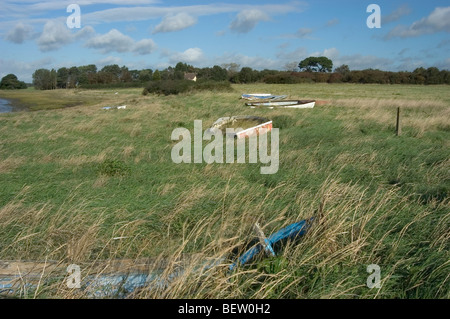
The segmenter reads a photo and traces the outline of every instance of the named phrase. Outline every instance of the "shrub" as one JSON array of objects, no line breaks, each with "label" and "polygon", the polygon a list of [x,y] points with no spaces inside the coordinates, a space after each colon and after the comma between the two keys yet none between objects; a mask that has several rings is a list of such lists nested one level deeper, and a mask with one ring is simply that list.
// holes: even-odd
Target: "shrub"
[{"label": "shrub", "polygon": [[292,127],[294,127],[296,123],[296,121],[293,117],[286,115],[280,115],[276,116],[273,116],[272,118],[273,126],[277,128],[282,129]]},{"label": "shrub", "polygon": [[98,170],[99,174],[108,176],[125,175],[129,173],[130,169],[123,161],[117,160],[112,160],[108,159],[99,165]]},{"label": "shrub", "polygon": [[215,81],[207,81],[195,82],[187,80],[164,80],[160,81],[153,81],[149,83],[147,87],[143,90],[142,94],[146,95],[150,93],[159,94],[170,95],[174,95],[191,91],[228,91],[232,90],[231,85],[228,81],[223,81],[219,82]]},{"label": "shrub", "polygon": [[146,89],[148,93],[162,94],[166,95],[177,94],[186,92],[193,86],[194,82],[186,80],[164,80],[160,81],[154,81],[150,82]]},{"label": "shrub", "polygon": [[115,89],[124,88],[138,88],[143,86],[143,83],[138,81],[134,81],[136,82],[127,82],[107,83],[95,83],[89,84],[87,83],[79,85],[79,88],[86,89],[108,89],[117,88]]},{"label": "shrub", "polygon": [[307,83],[311,83],[313,82],[311,78],[310,78],[308,73],[307,76],[299,75],[296,73],[288,73],[284,72],[286,73],[281,73],[265,77],[263,81],[268,84],[286,84]]},{"label": "shrub", "polygon": [[204,81],[198,82],[193,86],[194,90],[199,91],[230,91],[232,90],[231,83],[228,81],[216,81],[210,80],[208,81]]}]

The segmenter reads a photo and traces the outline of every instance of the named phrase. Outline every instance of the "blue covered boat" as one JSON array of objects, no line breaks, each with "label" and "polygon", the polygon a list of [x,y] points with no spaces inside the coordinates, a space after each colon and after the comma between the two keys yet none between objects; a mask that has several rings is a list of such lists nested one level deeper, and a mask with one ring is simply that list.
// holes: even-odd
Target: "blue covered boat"
[{"label": "blue covered boat", "polygon": [[287,95],[274,95],[266,93],[256,93],[252,94],[242,94],[241,98],[243,99],[250,100],[279,100],[287,98]]},{"label": "blue covered boat", "polygon": [[[171,280],[180,276],[184,271],[183,267],[177,269],[167,275],[163,276],[164,269],[157,267],[151,271],[121,272],[116,272],[105,274],[93,274],[83,278],[83,282],[80,287],[85,293],[88,298],[126,298],[137,289],[156,289],[163,290],[170,286]],[[27,267],[27,263],[15,262],[4,262],[3,266],[0,260],[0,270],[4,270],[3,273],[0,271],[0,295],[5,294],[9,294],[14,295],[26,288],[32,291],[41,285],[43,286],[51,282],[67,280],[62,268],[58,273],[57,268],[61,266],[56,263],[51,263],[47,265],[47,262],[40,265],[30,262]],[[274,233],[249,249],[239,256],[234,263],[229,266],[229,271],[232,271],[238,267],[250,262],[263,250],[269,251],[271,256],[276,256],[276,246],[289,240],[295,240],[307,233],[314,218],[310,218],[289,225]],[[225,256],[211,262],[209,260],[194,270],[196,271],[203,272],[225,262],[229,259]],[[22,267],[25,272],[17,274],[7,272],[16,266],[18,271],[18,263],[22,263]],[[42,283],[41,280],[45,269],[50,269],[56,273],[53,275],[49,275]],[[36,269],[42,269],[36,266],[45,267],[37,273]]]},{"label": "blue covered boat", "polygon": [[[269,236],[265,242],[269,246],[268,249],[272,251],[274,245],[283,241],[289,240],[293,240],[304,235],[310,227],[313,218],[309,218],[301,221],[287,226]],[[254,258],[255,258],[260,251],[265,248],[260,242],[249,249],[244,253],[238,257],[237,261],[230,265],[229,268],[231,271],[238,267],[238,266],[243,265],[249,262]]]}]

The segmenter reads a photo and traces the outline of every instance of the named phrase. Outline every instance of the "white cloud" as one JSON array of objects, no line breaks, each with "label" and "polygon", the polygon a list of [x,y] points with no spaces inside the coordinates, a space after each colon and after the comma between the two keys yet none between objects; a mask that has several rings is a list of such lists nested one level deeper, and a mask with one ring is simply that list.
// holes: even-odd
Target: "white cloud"
[{"label": "white cloud", "polygon": [[66,24],[58,20],[48,20],[45,25],[42,32],[37,40],[37,43],[41,52],[45,52],[59,49],[63,46],[83,37],[88,36],[94,33],[94,29],[89,26],[85,27],[74,33],[73,33],[67,28]]},{"label": "white cloud", "polygon": [[26,25],[20,22],[16,24],[14,28],[7,33],[5,39],[11,42],[15,43],[20,44],[29,39],[32,37],[32,33],[33,27],[29,25]]},{"label": "white cloud", "polygon": [[122,59],[118,57],[110,56],[107,57],[99,60],[94,63],[100,68],[101,68],[107,65],[111,65],[115,64],[119,65],[122,64]]},{"label": "white cloud", "polygon": [[409,57],[406,57],[399,59],[399,63],[396,68],[397,71],[412,71],[417,68],[420,67],[427,65],[423,60],[417,58]]},{"label": "white cloud", "polygon": [[73,41],[73,37],[71,33],[65,24],[58,22],[60,21],[55,21],[49,20],[44,26],[43,31],[40,36],[37,40],[37,43],[41,51],[45,52],[54,50],[58,49],[64,45],[69,43]]},{"label": "white cloud", "polygon": [[74,40],[83,38],[84,37],[88,37],[94,34],[95,32],[94,28],[90,26],[86,26],[78,31],[79,32],[73,33],[73,38]]},{"label": "white cloud", "polygon": [[86,47],[100,50],[100,52],[105,54],[111,52],[126,52],[130,51],[130,49],[134,44],[134,40],[130,37],[123,34],[116,29],[112,29],[107,33],[102,35],[98,35],[88,40],[85,44]]},{"label": "white cloud", "polygon": [[197,19],[194,17],[184,12],[182,12],[175,15],[169,15],[164,18],[160,24],[156,26],[152,33],[170,32],[182,30],[194,25],[197,23]]},{"label": "white cloud", "polygon": [[153,40],[151,39],[144,39],[134,44],[134,45],[131,49],[131,51],[139,55],[144,55],[152,53],[156,50],[157,46]]},{"label": "white cloud", "polygon": [[404,4],[388,15],[382,15],[382,25],[390,23],[398,20],[402,17],[410,14],[411,12],[411,8],[406,4]]},{"label": "white cloud", "polygon": [[183,52],[169,53],[169,62],[172,63],[182,62],[190,64],[197,65],[200,63],[205,61],[205,57],[203,51],[199,48],[189,48]]},{"label": "white cloud", "polygon": [[450,38],[446,39],[444,39],[441,41],[440,42],[437,46],[438,49],[441,49],[446,47],[450,45]]},{"label": "white cloud", "polygon": [[[303,11],[307,4],[302,1],[294,1],[286,3],[261,4],[237,3],[213,3],[189,5],[164,5],[160,0],[132,0],[128,1],[118,0],[77,0],[75,3],[81,6],[81,25],[95,25],[105,23],[127,22],[148,21],[154,19],[165,19],[176,16],[182,13],[190,16],[190,19],[186,21],[181,21],[182,26],[187,25],[194,24],[193,20],[203,16],[210,16],[220,14],[229,14],[238,13],[244,11],[254,11],[263,13],[262,18],[266,18],[264,12],[274,15],[280,15]],[[75,2],[71,0],[50,0],[46,1],[36,0],[27,0],[23,1],[11,0],[3,0],[0,9],[0,30],[8,30],[12,28],[17,21],[22,21],[23,23],[36,26],[46,22],[41,16],[56,15],[65,20],[68,14],[65,9],[70,4]],[[97,4],[114,5],[114,7],[108,6],[104,6],[88,7]],[[167,20],[161,23],[161,28],[168,25]]]},{"label": "white cloud", "polygon": [[214,34],[218,37],[221,37],[225,35],[226,33],[226,31],[225,30],[221,30],[219,31],[218,31]]},{"label": "white cloud", "polygon": [[438,61],[436,64],[436,68],[437,67],[442,70],[446,70],[450,71],[450,58],[448,58],[442,61]]},{"label": "white cloud", "polygon": [[108,23],[123,21],[143,21],[153,19],[159,19],[171,15],[176,15],[180,13],[185,13],[191,16],[197,17],[204,16],[209,16],[217,14],[231,13],[247,11],[270,12],[270,14],[284,14],[302,11],[305,6],[304,2],[293,1],[285,4],[266,4],[262,5],[239,3],[232,4],[224,3],[214,3],[199,5],[173,6],[143,6],[111,8],[83,14],[82,20],[89,24]]},{"label": "white cloud", "polygon": [[310,28],[300,28],[294,33],[289,33],[280,35],[280,38],[285,39],[313,39],[310,35],[312,34],[314,30]]},{"label": "white cloud", "polygon": [[300,38],[307,38],[313,31],[312,29],[308,28],[299,28],[295,34],[295,37]]},{"label": "white cloud", "polygon": [[392,69],[394,61],[392,59],[374,56],[372,55],[353,54],[351,55],[345,55],[343,56],[337,55],[334,59],[329,57],[333,62],[333,67],[338,67],[341,65],[345,64],[349,66],[351,70],[362,70],[371,68],[373,69],[388,70]]},{"label": "white cloud", "polygon": [[340,20],[336,18],[334,19],[330,19],[332,20],[327,21],[326,26],[329,27],[336,25],[340,23]]},{"label": "white cloud", "polygon": [[250,67],[254,69],[260,70],[265,69],[280,69],[284,67],[285,62],[278,59],[272,59],[259,56],[249,56],[237,53],[225,53],[222,55],[214,58],[210,65],[222,65],[228,63],[235,63],[243,67]]},{"label": "white cloud", "polygon": [[409,37],[413,37],[440,32],[450,32],[450,7],[437,7],[430,15],[420,20],[415,22],[409,26],[401,25],[397,26],[388,33],[385,38],[390,39],[396,37],[404,38]]},{"label": "white cloud", "polygon": [[2,0],[2,7],[0,11],[0,17],[20,17],[27,18],[30,14],[37,15],[51,11],[61,11],[66,9],[69,4],[76,3],[82,8],[91,5],[102,5],[100,4],[109,5],[148,5],[158,3],[158,0],[127,0],[125,4],[123,0],[79,0],[75,1],[71,0],[48,0],[44,1],[40,0],[29,0],[25,1],[9,0]]},{"label": "white cloud", "polygon": [[285,62],[285,63],[289,63],[291,61],[298,61],[298,63],[302,60],[309,56],[307,48],[303,47],[300,47],[292,51],[287,51],[282,47],[280,47],[281,50],[277,53],[277,58]]},{"label": "white cloud", "polygon": [[128,52],[132,52],[138,55],[143,55],[152,53],[156,50],[156,46],[155,42],[151,39],[144,39],[137,42],[129,36],[125,35],[116,29],[112,29],[107,33],[94,36],[85,43],[85,47],[99,50],[101,53],[105,54],[113,52],[123,53]]},{"label": "white cloud", "polygon": [[253,29],[259,22],[264,21],[269,21],[270,17],[264,12],[258,9],[248,9],[240,12],[232,22],[231,21],[230,28],[231,30],[238,33],[247,33]]},{"label": "white cloud", "polygon": [[339,57],[340,54],[338,49],[333,47],[334,48],[324,49],[322,52],[318,53],[314,53],[311,55],[316,56],[324,56],[330,59],[334,59],[338,57]]}]

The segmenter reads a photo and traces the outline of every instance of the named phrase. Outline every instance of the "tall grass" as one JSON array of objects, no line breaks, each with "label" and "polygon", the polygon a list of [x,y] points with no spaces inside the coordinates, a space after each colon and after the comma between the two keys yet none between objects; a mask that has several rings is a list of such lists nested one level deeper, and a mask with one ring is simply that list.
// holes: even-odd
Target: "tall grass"
[{"label": "tall grass", "polygon": [[[75,263],[82,265],[83,278],[107,274],[116,269],[113,265],[124,249],[129,257],[129,268],[122,267],[121,272],[159,273],[158,281],[136,290],[127,297],[138,298],[395,298],[448,298],[448,264],[449,214],[445,214],[435,223],[430,223],[432,212],[417,212],[414,201],[394,190],[386,192],[381,189],[372,194],[356,184],[343,184],[332,178],[325,180],[318,193],[302,192],[295,206],[295,214],[288,216],[263,211],[256,219],[250,207],[243,207],[241,215],[233,215],[225,211],[182,224],[179,245],[164,249],[151,259],[145,258],[145,247],[150,245],[167,246],[167,238],[140,238],[138,243],[134,239],[145,221],[133,221],[115,225],[111,236],[102,238],[100,229],[106,227],[105,214],[99,214],[94,223],[85,223],[80,215],[72,219],[65,216],[68,208],[63,208],[46,220],[44,213],[48,208],[22,210],[20,199],[2,208],[0,215],[2,230],[19,225],[23,228],[4,249],[13,250],[18,254],[29,255],[33,250],[33,236],[46,243],[45,260],[64,265]],[[309,232],[296,242],[289,242],[278,250],[278,257],[264,258],[263,253],[250,266],[242,266],[232,273],[227,268],[237,258],[236,249],[242,249],[249,240],[255,237],[251,230],[252,222],[256,220],[265,223],[264,232],[271,233],[286,225],[311,216],[316,217]],[[28,297],[57,297],[61,298],[88,297],[89,290],[68,289],[66,285],[67,274],[50,266],[43,270],[41,281],[49,283],[36,290],[28,290]],[[367,268],[371,263],[381,266],[381,289],[370,289],[366,286]],[[420,244],[433,249],[427,253],[411,245],[414,238],[418,236],[417,232],[427,233],[427,241]],[[241,202],[250,199],[250,194],[237,193],[230,200]],[[448,200],[436,205],[438,210],[448,207]],[[70,206],[71,211],[83,210],[83,205]],[[278,190],[285,193],[290,185],[281,185]],[[411,217],[405,221],[404,215]]]},{"label": "tall grass", "polygon": [[[184,94],[177,96],[141,95],[139,90],[118,91],[126,110],[102,110],[103,103],[49,111],[4,114],[0,115],[0,260],[36,261],[35,270],[22,270],[18,283],[20,298],[90,298],[88,290],[68,288],[66,267],[73,263],[81,265],[83,279],[115,272],[159,273],[159,281],[135,291],[127,297],[140,298],[449,298],[450,225],[449,202],[448,91],[438,87],[420,87],[421,92],[411,91],[410,86],[314,85],[271,86],[234,86],[234,92]],[[221,116],[256,115],[270,118],[280,130],[280,169],[275,175],[260,175],[260,164],[174,164],[170,159],[172,129],[182,126],[192,131],[194,119],[203,119],[204,130]],[[287,225],[310,217],[316,217],[308,233],[297,241],[278,248],[278,257],[267,258],[262,255],[252,263],[230,273],[227,268],[255,237],[253,226],[258,221],[267,236]],[[328,101],[311,110],[248,109],[238,99],[241,92],[289,93],[292,97],[311,97]],[[370,263],[381,267],[381,288],[368,288],[366,283]],[[403,135],[395,136],[395,106],[403,108]],[[114,91],[80,91],[99,101],[105,96],[113,100]],[[39,285],[38,289],[25,286],[28,279]]]}]

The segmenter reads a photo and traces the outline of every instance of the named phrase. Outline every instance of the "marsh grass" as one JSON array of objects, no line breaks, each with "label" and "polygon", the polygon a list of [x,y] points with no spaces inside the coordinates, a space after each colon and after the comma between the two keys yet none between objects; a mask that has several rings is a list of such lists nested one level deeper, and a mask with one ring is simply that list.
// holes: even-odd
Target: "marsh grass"
[{"label": "marsh grass", "polygon": [[[126,110],[101,110],[105,102],[49,111],[2,114],[0,118],[0,235],[0,260],[48,261],[49,267],[37,276],[41,283],[38,290],[23,287],[20,298],[89,298],[86,291],[67,288],[65,267],[73,262],[81,265],[83,277],[107,273],[117,260],[130,260],[133,267],[145,260],[145,273],[160,272],[166,287],[155,285],[135,291],[130,297],[139,298],[449,298],[449,292],[449,150],[448,114],[450,99],[447,87],[339,85],[233,85],[234,92],[183,94],[176,96],[141,95],[138,89],[118,90]],[[280,169],[275,175],[260,175],[261,164],[174,164],[170,159],[172,129],[183,126],[192,131],[194,120],[202,118],[204,131],[218,118],[232,115],[256,115],[271,119],[280,130]],[[258,221],[267,236],[288,224],[310,217],[316,217],[306,237],[277,248],[278,257],[262,258],[230,274],[226,269],[255,237],[253,226]],[[255,91],[289,95],[293,98],[312,98],[328,101],[310,110],[257,110],[248,108],[238,99],[241,93]],[[381,268],[382,289],[369,289],[366,285],[368,264],[378,264]],[[115,92],[97,90],[66,93],[104,101]],[[398,105],[403,109],[403,134],[395,137],[395,110]]]}]

